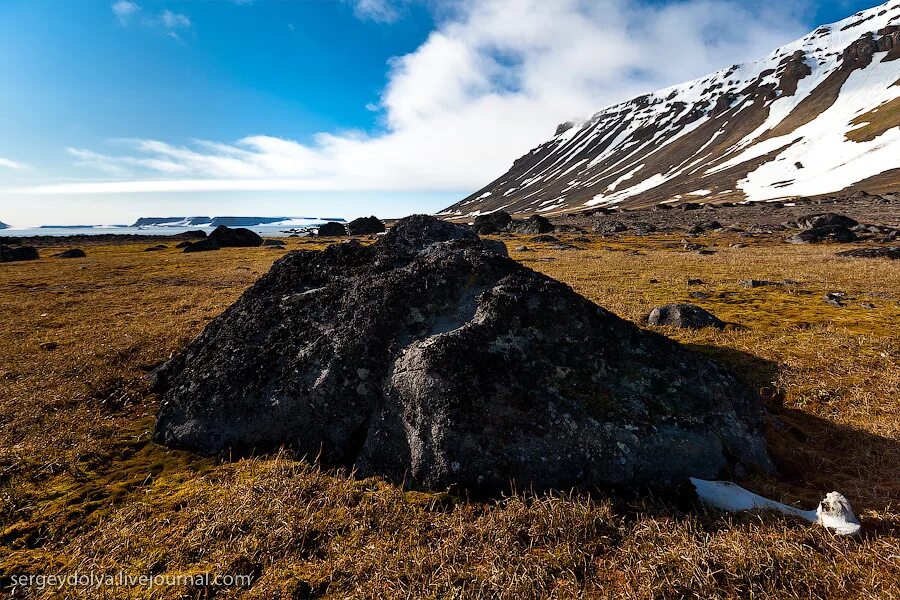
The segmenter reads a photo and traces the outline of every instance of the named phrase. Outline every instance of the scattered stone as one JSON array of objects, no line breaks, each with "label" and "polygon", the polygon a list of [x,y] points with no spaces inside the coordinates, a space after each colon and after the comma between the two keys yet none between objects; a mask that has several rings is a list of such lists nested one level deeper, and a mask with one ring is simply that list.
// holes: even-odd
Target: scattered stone
[{"label": "scattered stone", "polygon": [[580,236],[572,238],[572,242],[579,243],[589,243],[593,241],[593,240],[587,237],[583,236]]},{"label": "scattered stone", "polygon": [[764,280],[759,280],[752,279],[746,280],[740,282],[743,287],[754,288],[769,286],[780,286],[784,285],[784,282],[780,282]]},{"label": "scattered stone", "polygon": [[58,258],[68,259],[73,258],[82,258],[86,257],[86,253],[82,249],[73,248],[75,249],[70,249],[54,254],[53,257]]},{"label": "scattered stone", "polygon": [[695,252],[699,255],[712,255],[716,254],[716,250],[706,249],[700,249]]},{"label": "scattered stone", "polygon": [[374,216],[356,218],[348,223],[346,227],[347,233],[352,236],[369,235],[381,233],[385,231],[385,225],[381,220]]},{"label": "scattered stone", "polygon": [[284,246],[284,241],[279,239],[265,239],[262,244],[264,246]]},{"label": "scattered stone", "polygon": [[862,302],[864,303],[860,303],[860,306],[865,309],[873,309],[877,307],[874,304],[866,302]]},{"label": "scattered stone", "polygon": [[619,221],[609,221],[595,224],[593,228],[593,232],[603,235],[612,235],[612,234],[626,231],[628,228],[625,224]]},{"label": "scattered stone", "polygon": [[555,228],[549,220],[542,216],[538,215],[533,215],[522,221],[514,221],[509,224],[509,230],[516,233],[525,234],[541,234],[553,232]]},{"label": "scattered stone", "polygon": [[402,220],[371,246],[355,242],[288,254],[157,373],[154,389],[163,394],[153,438],[160,443],[209,455],[262,452],[288,445],[300,456],[317,457],[326,465],[353,468],[359,477],[380,476],[416,489],[444,490],[453,485],[478,495],[495,495],[516,487],[538,491],[605,486],[667,485],[693,476],[711,478],[774,468],[765,450],[765,412],[755,390],[706,357],[656,333],[644,331],[575,293],[571,288],[497,253],[497,244],[485,244],[469,229],[421,215]]},{"label": "scattered stone", "polygon": [[531,250],[526,246],[519,246],[515,248],[515,251],[520,252],[530,252]]},{"label": "scattered stone", "polygon": [[539,235],[531,238],[531,242],[542,243],[558,243],[561,241],[554,236],[550,235]]},{"label": "scattered stone", "polygon": [[648,323],[652,325],[696,329],[711,327],[721,329],[725,328],[725,323],[701,307],[691,304],[669,304],[652,309],[648,317]]},{"label": "scattered stone", "polygon": [[208,239],[214,240],[220,248],[229,247],[257,247],[262,245],[263,241],[262,237],[249,229],[243,228],[230,228],[224,225],[219,225],[214,231],[209,234]]},{"label": "scattered stone", "polygon": [[683,203],[678,205],[678,209],[682,211],[698,210],[702,208],[702,205],[698,203]]},{"label": "scattered stone", "polygon": [[153,252],[165,250],[169,247],[163,244],[159,244],[154,246],[148,247],[144,249],[144,252]]},{"label": "scattered stone", "polygon": [[836,307],[843,307],[844,305],[843,301],[845,297],[845,294],[838,292],[831,292],[825,294],[823,299],[826,303]]},{"label": "scattered stone", "polygon": [[688,293],[691,298],[698,299],[708,299],[710,296],[710,294],[706,292],[698,291],[693,291]]},{"label": "scattered stone", "polygon": [[39,254],[36,248],[28,246],[22,246],[12,247],[0,245],[0,262],[11,262],[33,260],[39,259]]},{"label": "scattered stone", "polygon": [[708,222],[697,223],[692,226],[688,231],[689,234],[700,234],[707,231],[712,231],[722,229],[722,225],[717,221],[706,221]]},{"label": "scattered stone", "polygon": [[657,284],[660,282],[656,279],[649,279],[648,282],[650,284]]},{"label": "scattered stone", "polygon": [[688,286],[697,285],[703,285],[704,283],[705,282],[701,279],[697,278],[690,278],[686,281]]},{"label": "scattered stone", "polygon": [[183,250],[183,252],[188,253],[208,251],[219,250],[220,247],[216,239],[210,236],[205,239],[196,242],[187,246]]},{"label": "scattered stone", "polygon": [[48,351],[52,351],[58,348],[59,344],[56,342],[44,342],[39,345],[41,350]]},{"label": "scattered stone", "polygon": [[189,241],[182,241],[175,246],[176,249],[183,249],[193,244]]},{"label": "scattered stone", "polygon": [[865,248],[843,251],[835,254],[840,257],[855,258],[880,258],[896,260],[900,259],[900,246],[893,246],[889,247]]},{"label": "scattered stone", "polygon": [[705,246],[701,244],[692,243],[682,238],[682,246],[685,251],[696,251],[705,248]]}]

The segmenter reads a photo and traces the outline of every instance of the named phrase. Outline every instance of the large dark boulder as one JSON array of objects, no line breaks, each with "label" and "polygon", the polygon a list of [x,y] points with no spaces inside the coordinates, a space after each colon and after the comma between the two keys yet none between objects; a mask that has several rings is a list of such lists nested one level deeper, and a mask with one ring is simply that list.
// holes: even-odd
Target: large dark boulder
[{"label": "large dark boulder", "polygon": [[207,238],[215,241],[219,247],[257,247],[262,245],[263,241],[262,237],[250,230],[245,228],[231,228],[221,224],[212,231]]},{"label": "large dark boulder", "polygon": [[383,222],[373,215],[369,217],[363,217],[355,219],[349,222],[346,227],[347,233],[352,236],[377,234],[385,231],[385,226]]},{"label": "large dark boulder", "polygon": [[12,247],[0,245],[0,262],[9,262],[35,260],[39,258],[38,250],[36,248],[28,246],[20,246]]},{"label": "large dark boulder", "polygon": [[826,225],[801,231],[787,240],[796,244],[806,244],[828,242],[846,243],[855,241],[857,238],[856,234],[850,229],[844,226],[836,225]]},{"label": "large dark boulder", "polygon": [[476,216],[474,222],[474,227],[477,233],[484,235],[496,233],[507,230],[512,222],[512,218],[510,214],[504,211],[498,211],[490,213]]},{"label": "large dark boulder", "polygon": [[668,326],[682,328],[698,329],[707,327],[724,328],[725,323],[701,307],[691,304],[669,304],[652,309],[647,319],[649,324],[659,326]]},{"label": "large dark boulder", "polygon": [[317,231],[317,235],[323,237],[340,237],[348,235],[346,228],[342,223],[334,222],[327,222],[320,226]]},{"label": "large dark boulder", "polygon": [[82,258],[86,257],[86,253],[82,250],[77,248],[73,248],[54,254],[53,257],[58,258],[68,259],[75,258]]},{"label": "large dark boulder", "polygon": [[858,225],[857,221],[849,217],[834,213],[822,213],[807,216],[800,219],[797,222],[800,227],[806,229],[813,229],[825,227],[838,227],[851,228]]},{"label": "large dark boulder", "polygon": [[509,224],[509,229],[517,233],[524,234],[540,234],[554,232],[555,228],[547,218],[539,215],[533,215],[522,221],[515,221]]},{"label": "large dark boulder", "polygon": [[201,252],[206,251],[219,250],[220,246],[216,239],[211,236],[190,244],[184,247],[183,252],[186,253]]},{"label": "large dark boulder", "polygon": [[354,467],[359,476],[379,475],[415,488],[440,489],[456,484],[479,495],[508,491],[511,482],[539,490],[606,485],[662,485],[692,477],[712,478],[771,468],[763,436],[764,413],[759,396],[727,370],[665,337],[641,329],[585,299],[565,285],[505,257],[497,243],[487,245],[468,229],[422,215],[400,220],[386,235],[367,247],[355,242],[333,245],[322,251],[289,252],[155,376],[154,389],[163,395],[153,438],[166,445],[209,455],[238,455],[290,446],[300,455],[331,465]]}]

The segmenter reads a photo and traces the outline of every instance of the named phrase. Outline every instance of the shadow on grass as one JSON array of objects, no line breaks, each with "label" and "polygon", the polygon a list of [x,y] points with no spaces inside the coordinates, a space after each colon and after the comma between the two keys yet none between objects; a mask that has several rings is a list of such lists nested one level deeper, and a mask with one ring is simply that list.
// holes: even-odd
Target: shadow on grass
[{"label": "shadow on grass", "polygon": [[782,489],[813,506],[828,492],[836,490],[848,496],[857,511],[868,510],[881,511],[900,502],[900,479],[896,474],[896,465],[900,463],[900,442],[842,425],[816,415],[785,406],[783,393],[774,386],[780,369],[777,363],[735,349],[704,345],[689,345],[692,349],[706,355],[731,369],[759,391],[772,418],[767,429],[768,450],[778,469],[777,482],[770,489]]}]

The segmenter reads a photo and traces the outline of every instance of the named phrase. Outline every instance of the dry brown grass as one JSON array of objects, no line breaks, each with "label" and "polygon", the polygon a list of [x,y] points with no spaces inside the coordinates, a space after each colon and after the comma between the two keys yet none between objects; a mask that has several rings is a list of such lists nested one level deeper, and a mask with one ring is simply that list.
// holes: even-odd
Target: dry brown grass
[{"label": "dry brown grass", "polygon": [[[519,238],[506,239],[511,248],[527,243],[534,251],[512,255],[627,318],[638,321],[653,305],[690,299],[736,325],[727,331],[665,332],[733,366],[762,390],[780,425],[770,428],[771,448],[784,476],[745,482],[749,487],[783,500],[811,506],[826,492],[837,488],[853,500],[868,532],[861,540],[835,538],[823,530],[769,515],[727,516],[703,512],[683,497],[533,496],[518,493],[498,503],[475,503],[441,494],[410,493],[383,482],[324,472],[284,454],[229,463],[202,459],[147,443],[157,400],[146,392],[143,373],[181,347],[283,253],[261,249],[232,249],[200,254],[142,253],[143,245],[88,247],[89,258],[0,265],[0,586],[17,574],[126,571],[133,574],[248,573],[255,578],[251,588],[195,589],[184,587],[16,592],[46,597],[174,598],[191,597],[580,597],[900,597],[900,340],[897,333],[900,269],[895,263],[834,258],[835,246],[800,247],[765,241],[734,249],[725,235],[705,239],[719,250],[713,257],[682,252],[677,238],[661,236],[580,242],[581,250],[552,250]],[[798,281],[787,287],[747,289],[738,282],[749,278]],[[844,291],[851,299],[843,309],[822,302],[825,291]],[[316,247],[313,241],[289,240],[289,248]],[[704,279],[704,285],[686,286],[688,277]],[[45,342],[60,344],[55,350],[40,349]]]}]

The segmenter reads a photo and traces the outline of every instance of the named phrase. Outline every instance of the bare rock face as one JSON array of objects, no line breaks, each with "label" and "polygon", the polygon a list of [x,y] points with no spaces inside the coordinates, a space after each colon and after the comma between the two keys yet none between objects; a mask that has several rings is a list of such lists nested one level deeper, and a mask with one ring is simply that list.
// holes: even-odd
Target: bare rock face
[{"label": "bare rock face", "polygon": [[286,445],[309,458],[320,457],[324,464],[355,467],[360,476],[379,475],[414,488],[443,489],[455,484],[480,495],[508,491],[511,482],[539,490],[597,486],[663,485],[693,476],[711,478],[771,467],[762,432],[764,413],[759,397],[724,368],[662,336],[639,329],[575,293],[571,288],[506,258],[502,244],[482,242],[471,229],[417,215],[400,221],[371,246],[350,242],[315,251],[291,251],[157,374],[155,388],[164,395],[153,437],[160,443],[205,454],[262,452]]}]

